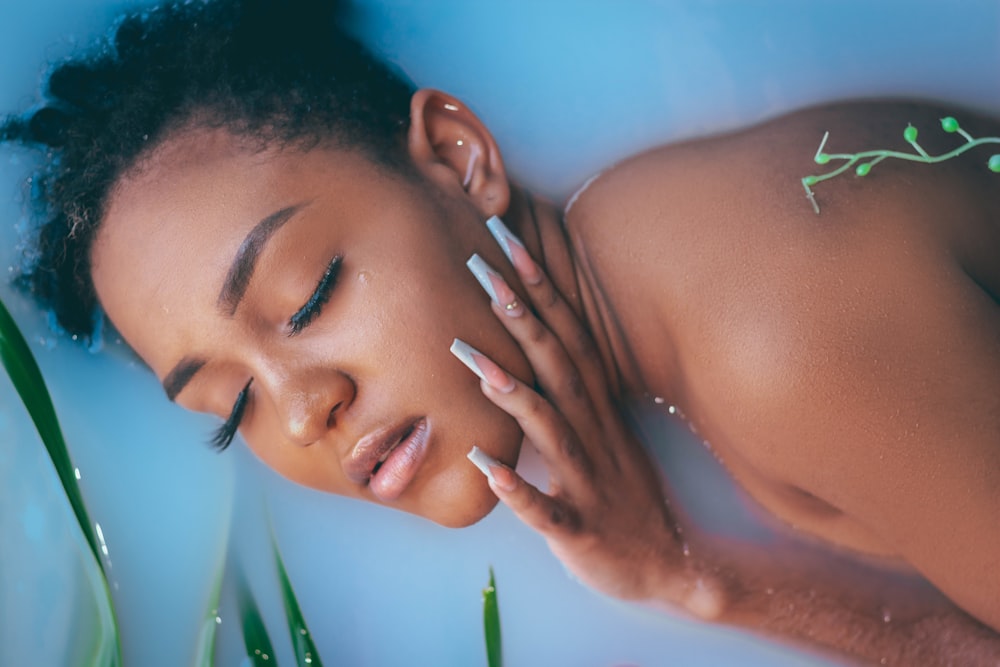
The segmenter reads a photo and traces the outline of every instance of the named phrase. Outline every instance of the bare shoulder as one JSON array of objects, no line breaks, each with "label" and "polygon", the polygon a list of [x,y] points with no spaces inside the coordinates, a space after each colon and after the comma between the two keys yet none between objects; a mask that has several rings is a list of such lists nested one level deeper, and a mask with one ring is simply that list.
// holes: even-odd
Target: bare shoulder
[{"label": "bare shoulder", "polygon": [[[879,148],[913,152],[902,136],[908,124],[918,128],[921,146],[934,155],[953,149],[965,140],[941,130],[940,117],[953,114],[973,136],[1000,136],[1000,124],[975,114],[914,103],[851,103],[808,109],[738,132],[656,149],[627,161],[608,171],[582,195],[567,220],[572,233],[623,324],[658,313],[668,334],[688,361],[713,354],[713,368],[689,368],[691,374],[707,382],[712,369],[756,382],[792,371],[795,341],[812,349],[819,343],[813,338],[857,318],[865,322],[892,288],[914,296],[921,280],[939,281],[941,273],[971,284],[997,301],[1000,290],[1000,177],[985,166],[996,145],[975,149],[952,160],[933,165],[897,160],[882,161],[863,179],[847,173],[813,186],[822,213],[816,214],[801,184],[802,177],[834,169],[837,165],[819,166],[812,160],[822,137],[828,132],[827,153],[852,153]],[[639,285],[648,286],[642,308],[631,307]],[[931,318],[927,292],[919,300]],[[899,277],[902,266],[916,275]],[[990,309],[989,299],[976,307]]]},{"label": "bare shoulder", "polygon": [[[641,283],[656,293],[656,308],[675,347],[684,398],[701,431],[741,468],[770,484],[799,490],[918,569],[958,604],[997,630],[1000,620],[1000,534],[994,523],[1000,506],[1000,330],[1000,177],[985,166],[996,145],[933,165],[886,159],[862,179],[848,173],[815,185],[819,216],[806,198],[800,178],[836,167],[818,165],[812,160],[823,134],[828,131],[827,153],[852,153],[880,148],[913,153],[902,133],[909,123],[918,129],[920,144],[931,156],[947,152],[964,140],[941,130],[940,117],[952,114],[972,136],[1000,136],[1000,125],[974,114],[917,104],[867,103],[810,109],[740,132],[653,151],[620,165],[591,187],[574,209],[574,231],[585,245],[602,247],[593,263],[612,299],[628,299],[628,286]],[[624,309],[624,326],[643,315]]]},{"label": "bare shoulder", "polygon": [[[940,119],[949,115],[957,117],[963,129],[975,136],[1000,136],[1000,121],[972,112],[920,103],[888,102],[851,102],[808,108],[736,132],[660,147],[626,160],[605,172],[578,201],[567,221],[580,234],[613,243],[656,246],[688,237],[701,244],[707,235],[721,240],[752,233],[765,246],[781,234],[813,234],[888,223],[932,219],[934,210],[948,213],[950,229],[956,228],[956,218],[975,222],[987,215],[996,229],[1000,204],[987,205],[982,195],[997,192],[997,176],[986,167],[990,155],[1000,153],[1000,145],[993,144],[974,149],[957,159],[932,165],[889,159],[874,166],[868,177],[859,178],[851,171],[813,187],[822,215],[816,216],[802,186],[803,177],[833,171],[841,161],[819,166],[813,159],[825,134],[825,153],[849,154],[878,149],[916,153],[904,139],[904,130],[911,125],[918,130],[921,147],[936,156],[965,144],[960,134],[943,132]],[[920,213],[934,207],[921,216],[906,215],[908,206]]]},{"label": "bare shoulder", "polygon": [[[947,162],[924,164],[894,158],[878,163],[864,179],[848,172],[812,187],[822,212],[816,215],[802,185],[802,177],[833,170],[838,164],[817,165],[813,159],[824,133],[830,133],[825,152],[850,154],[879,148],[914,153],[902,134],[909,124],[918,129],[921,148],[936,156],[964,143],[964,138],[941,130],[941,116],[954,115],[972,136],[1000,136],[1000,123],[971,113],[915,103],[851,103],[808,109],[734,133],[656,149],[615,166],[589,187],[566,218],[572,235],[623,321],[659,313],[666,333],[679,345],[690,344],[685,358],[701,357],[711,348],[725,372],[759,377],[766,370],[777,375],[794,339],[813,347],[824,330],[816,327],[828,317],[844,326],[853,316],[867,321],[891,288],[915,295],[923,280],[940,284],[942,274],[991,297],[976,305],[988,311],[1000,298],[1000,176],[986,168],[991,153],[1000,153],[999,145],[980,147]],[[641,290],[649,300],[632,312],[628,304]],[[722,365],[727,354],[742,357]],[[931,291],[918,300],[926,307]]]}]

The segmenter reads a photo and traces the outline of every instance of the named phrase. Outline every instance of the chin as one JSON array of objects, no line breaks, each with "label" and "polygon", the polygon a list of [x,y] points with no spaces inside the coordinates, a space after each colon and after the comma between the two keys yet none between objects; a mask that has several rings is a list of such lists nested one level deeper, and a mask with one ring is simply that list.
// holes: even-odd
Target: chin
[{"label": "chin", "polygon": [[478,522],[487,516],[500,501],[490,487],[485,476],[462,456],[459,465],[449,466],[413,490],[417,492],[409,502],[395,506],[399,509],[416,514],[437,524],[449,528],[460,528],[467,527]]},{"label": "chin", "polygon": [[487,516],[495,507],[500,500],[490,492],[490,496],[474,506],[469,506],[462,508],[458,511],[453,511],[445,512],[444,516],[431,518],[440,525],[447,528],[464,528],[472,525],[478,522]]},{"label": "chin", "polygon": [[420,506],[406,509],[446,528],[463,528],[476,523],[484,518],[495,508],[499,501],[488,485],[485,478],[479,472],[474,470],[475,475],[469,475],[463,479],[451,479],[453,484],[437,488],[438,492]]}]

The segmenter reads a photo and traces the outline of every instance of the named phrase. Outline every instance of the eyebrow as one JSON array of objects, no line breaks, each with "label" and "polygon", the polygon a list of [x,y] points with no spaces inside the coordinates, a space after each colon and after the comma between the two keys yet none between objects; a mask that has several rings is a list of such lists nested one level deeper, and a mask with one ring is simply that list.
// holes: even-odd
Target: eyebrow
[{"label": "eyebrow", "polygon": [[[218,307],[226,316],[233,317],[250,283],[259,257],[267,242],[278,229],[294,216],[307,202],[283,208],[269,215],[256,224],[246,236],[238,249],[225,278],[217,302]],[[183,390],[199,370],[207,363],[206,359],[185,356],[167,373],[161,384],[169,400],[173,402],[178,394]]]},{"label": "eyebrow", "polygon": [[282,209],[267,216],[254,226],[246,236],[238,249],[229,269],[218,297],[217,304],[221,312],[230,317],[234,315],[250,284],[258,259],[266,244],[275,232],[302,208],[303,204],[297,204]]},{"label": "eyebrow", "polygon": [[205,364],[206,360],[198,358],[184,357],[165,377],[162,383],[163,387],[168,399],[173,402],[182,389],[187,385],[192,378]]}]

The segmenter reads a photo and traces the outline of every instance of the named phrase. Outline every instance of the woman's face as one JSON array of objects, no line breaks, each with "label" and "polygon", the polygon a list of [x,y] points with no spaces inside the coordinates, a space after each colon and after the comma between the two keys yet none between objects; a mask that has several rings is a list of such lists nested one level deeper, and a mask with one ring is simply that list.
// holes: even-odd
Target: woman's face
[{"label": "woman's face", "polygon": [[395,507],[449,526],[466,525],[483,517],[496,502],[483,477],[464,457],[474,443],[509,464],[515,464],[522,436],[514,421],[481,395],[477,379],[448,352],[453,337],[465,339],[526,380],[531,378],[527,361],[490,311],[489,302],[463,264],[474,251],[500,266],[502,258],[482,223],[484,217],[468,199],[420,175],[405,176],[377,165],[357,151],[324,148],[253,151],[225,130],[188,130],[166,142],[115,188],[93,250],[93,276],[99,299],[122,335],[162,381],[169,397],[188,409],[239,420],[239,428],[250,448],[272,469],[302,485]]}]

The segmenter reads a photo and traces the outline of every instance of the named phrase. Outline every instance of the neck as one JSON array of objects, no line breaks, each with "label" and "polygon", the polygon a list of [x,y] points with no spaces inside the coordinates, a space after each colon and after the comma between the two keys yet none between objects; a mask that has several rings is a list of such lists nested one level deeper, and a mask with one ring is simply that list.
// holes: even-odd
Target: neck
[{"label": "neck", "polygon": [[[665,339],[662,332],[651,330],[658,318],[650,317],[634,321],[620,315],[622,311],[603,287],[589,260],[586,246],[581,237],[570,232],[563,223],[563,211],[548,201],[512,186],[510,206],[505,216],[505,222],[520,236],[531,253],[538,260],[570,306],[595,340],[606,372],[610,391],[616,399],[654,395],[675,404],[678,391],[673,365],[661,363]],[[646,350],[659,350],[649,355]]]}]

